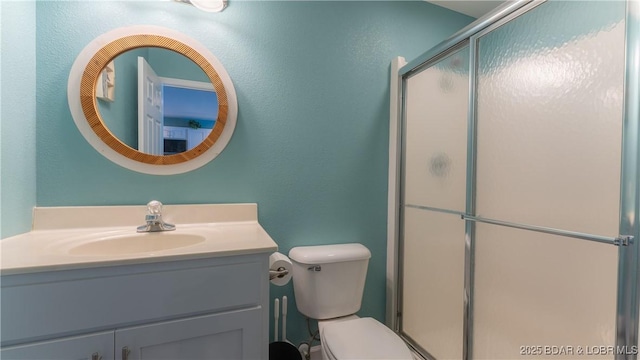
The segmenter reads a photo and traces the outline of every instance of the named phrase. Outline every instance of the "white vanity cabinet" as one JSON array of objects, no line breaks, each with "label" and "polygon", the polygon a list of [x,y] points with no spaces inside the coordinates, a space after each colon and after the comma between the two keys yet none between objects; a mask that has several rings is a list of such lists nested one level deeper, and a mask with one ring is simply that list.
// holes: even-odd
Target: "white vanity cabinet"
[{"label": "white vanity cabinet", "polygon": [[262,359],[259,346],[254,345],[261,335],[261,308],[249,309],[176,320],[120,329],[113,331],[33,343],[4,348],[0,352],[0,358],[8,360],[13,359],[30,359],[65,360],[80,359],[103,360],[111,359],[122,360],[131,360],[135,359],[148,360],[205,359],[215,360],[242,359]]},{"label": "white vanity cabinet", "polygon": [[0,359],[100,359],[104,360],[171,359],[268,359],[268,253],[260,253],[204,259],[196,259],[134,265],[127,265],[2,276],[1,342]]},{"label": "white vanity cabinet", "polygon": [[179,320],[117,330],[115,334],[115,347],[120,353],[116,353],[116,359],[120,360],[131,359],[154,360],[197,359],[262,359],[259,347],[253,345],[254,341],[260,337],[260,309],[255,308],[226,313]]}]

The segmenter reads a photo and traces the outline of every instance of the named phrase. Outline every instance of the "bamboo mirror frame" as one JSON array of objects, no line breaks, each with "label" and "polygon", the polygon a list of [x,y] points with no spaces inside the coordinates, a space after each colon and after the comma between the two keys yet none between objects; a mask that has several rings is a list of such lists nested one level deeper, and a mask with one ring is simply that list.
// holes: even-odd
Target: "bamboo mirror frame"
[{"label": "bamboo mirror frame", "polygon": [[[87,140],[98,152],[119,165],[141,173],[163,175],[183,173],[201,167],[217,156],[228,143],[235,128],[237,117],[237,101],[234,87],[228,74],[222,65],[209,50],[196,41],[179,32],[165,28],[153,26],[132,26],[113,30],[98,37],[88,44],[78,56],[71,69],[68,86],[68,101],[72,115],[77,127]],[[151,47],[167,49],[187,57],[202,69],[213,85],[218,99],[218,114],[213,128],[207,137],[196,147],[181,153],[169,155],[151,155],[130,147],[119,139],[109,130],[100,114],[96,98],[96,86],[101,72],[115,57],[127,51],[143,47]]]}]

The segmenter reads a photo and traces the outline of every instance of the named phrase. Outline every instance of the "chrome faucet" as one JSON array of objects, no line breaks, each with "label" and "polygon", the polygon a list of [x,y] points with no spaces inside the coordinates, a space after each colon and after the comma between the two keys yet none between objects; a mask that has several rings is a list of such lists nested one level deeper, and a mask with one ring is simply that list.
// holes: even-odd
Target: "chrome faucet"
[{"label": "chrome faucet", "polygon": [[145,217],[146,225],[144,225],[137,227],[137,232],[150,232],[169,231],[177,229],[174,224],[165,223],[162,219],[162,203],[155,200],[151,200],[147,205],[147,214]]}]

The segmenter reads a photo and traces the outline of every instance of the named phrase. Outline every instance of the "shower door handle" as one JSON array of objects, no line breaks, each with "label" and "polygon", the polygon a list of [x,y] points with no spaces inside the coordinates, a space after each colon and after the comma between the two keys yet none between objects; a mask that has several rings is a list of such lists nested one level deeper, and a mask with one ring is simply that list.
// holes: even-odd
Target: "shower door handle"
[{"label": "shower door handle", "polygon": [[521,224],[485,218],[462,214],[461,217],[462,220],[489,224],[525,230],[538,232],[555,235],[580,239],[619,246],[627,246],[634,241],[634,237],[630,235],[619,235],[616,237],[608,237],[571,231],[545,227],[532,225]]}]

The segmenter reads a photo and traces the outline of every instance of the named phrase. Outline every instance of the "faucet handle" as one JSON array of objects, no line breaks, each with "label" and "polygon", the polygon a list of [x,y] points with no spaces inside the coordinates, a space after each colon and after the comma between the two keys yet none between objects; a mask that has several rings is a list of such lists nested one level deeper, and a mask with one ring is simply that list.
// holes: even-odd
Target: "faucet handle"
[{"label": "faucet handle", "polygon": [[147,205],[147,210],[148,214],[153,215],[160,215],[162,212],[162,208],[163,204],[159,201],[155,200],[151,200]]},{"label": "faucet handle", "polygon": [[145,217],[146,225],[144,225],[137,227],[137,232],[147,232],[168,231],[175,230],[175,225],[164,222],[162,218],[162,203],[156,200],[151,200],[147,205],[147,213]]}]

